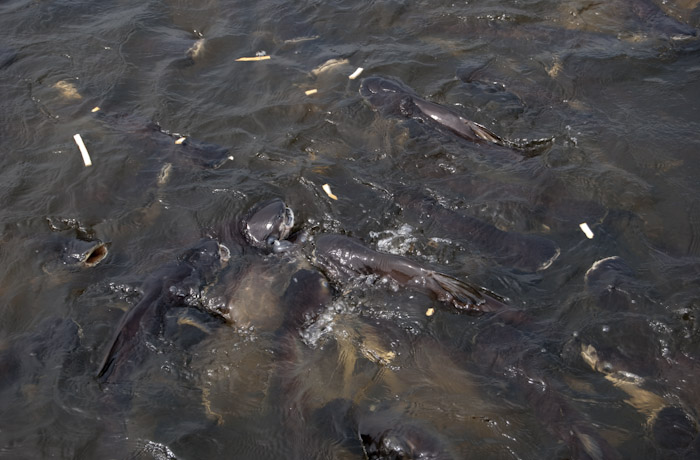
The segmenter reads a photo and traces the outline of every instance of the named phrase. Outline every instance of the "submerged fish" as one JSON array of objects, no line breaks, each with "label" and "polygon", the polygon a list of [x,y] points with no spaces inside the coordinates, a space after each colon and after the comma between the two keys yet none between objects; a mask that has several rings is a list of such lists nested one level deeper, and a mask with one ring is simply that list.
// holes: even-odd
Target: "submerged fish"
[{"label": "submerged fish", "polygon": [[486,289],[439,272],[420,263],[401,256],[375,251],[363,245],[359,240],[341,235],[320,235],[315,242],[314,260],[324,271],[329,278],[337,282],[346,282],[354,277],[369,276],[390,280],[405,288],[428,293],[438,300],[452,306],[457,311],[474,313],[499,311],[505,307],[503,298]]},{"label": "submerged fish", "polygon": [[240,226],[240,231],[247,243],[254,247],[262,249],[267,249],[273,252],[282,252],[290,248],[293,244],[287,239],[294,224],[294,214],[291,208],[287,207],[283,201],[279,199],[274,199],[260,203],[253,207],[242,220]]},{"label": "submerged fish", "polygon": [[68,270],[94,267],[103,261],[109,253],[108,244],[98,239],[91,239],[78,236],[68,236],[61,234],[57,234],[52,236],[46,246],[53,257],[42,266],[43,270],[48,273],[54,273],[63,270]]},{"label": "submerged fish", "polygon": [[528,156],[537,154],[552,143],[552,139],[544,139],[521,144],[501,138],[483,125],[467,119],[450,109],[419,97],[414,91],[399,82],[380,77],[368,77],[362,81],[359,92],[372,106],[376,108],[384,115],[396,115],[417,120],[444,128],[469,141],[479,144],[491,144],[509,148]]},{"label": "submerged fish", "polygon": [[217,168],[221,166],[232,158],[230,151],[225,147],[211,143],[201,141],[172,132],[164,128],[157,123],[134,115],[121,113],[106,113],[99,109],[96,113],[96,117],[107,125],[113,130],[123,135],[125,142],[131,142],[139,145],[139,149],[145,158],[152,156],[161,162],[165,156],[171,155],[170,160],[177,162],[187,163],[203,168]]},{"label": "submerged fish", "polygon": [[573,362],[583,362],[593,371],[627,395],[625,402],[644,416],[660,452],[659,457],[695,458],[700,446],[691,442],[699,435],[698,430],[697,414],[686,410],[697,405],[698,393],[694,378],[700,371],[700,367],[693,357],[676,351],[672,336],[658,320],[651,319],[643,312],[646,304],[653,301],[644,293],[648,289],[624,260],[616,255],[596,261],[585,274],[586,290],[596,307],[608,313],[617,313],[617,317],[608,317],[603,326],[595,321],[584,326],[565,346],[563,356]]},{"label": "submerged fish", "polygon": [[[342,336],[347,331],[340,325],[323,323],[334,297],[325,278],[342,285],[364,279],[389,279],[392,286],[423,292],[461,312],[505,312],[497,317],[505,322],[486,322],[486,327],[473,342],[474,349],[464,361],[473,362],[498,376],[515,374],[514,383],[545,426],[559,438],[567,443],[578,458],[618,458],[614,450],[559,391],[559,382],[541,369],[549,369],[550,364],[539,343],[532,343],[528,331],[523,331],[520,326],[526,326],[523,312],[513,317],[501,297],[483,288],[452,277],[411,259],[370,249],[357,239],[337,234],[320,234],[313,239],[311,262],[323,271],[304,268],[293,276],[281,300],[285,318],[277,333],[277,346],[275,353],[279,367],[272,380],[275,393],[274,406],[283,408],[287,417],[306,417],[310,411],[303,403],[309,400],[299,389],[299,379],[307,377],[307,371],[301,372],[296,363],[303,361],[305,333],[319,321],[326,330],[337,329]],[[446,459],[455,458],[444,441],[427,420],[411,419],[391,408],[360,410],[350,402],[340,399],[315,412],[323,414],[319,425],[331,422],[330,435],[347,448],[372,459],[423,458]],[[269,219],[254,220],[256,224],[285,221],[286,207],[280,200],[271,207],[277,211],[259,214],[273,217]],[[267,241],[266,231],[276,226],[255,225],[251,228],[262,230],[255,242]],[[295,424],[289,424],[290,433],[286,433],[293,443],[298,438]],[[342,355],[348,352],[338,335],[334,334]],[[350,359],[351,366],[344,371],[344,375],[352,376],[355,361]],[[369,360],[380,366],[387,366],[387,360]],[[362,333],[365,339],[371,339],[372,332],[368,329]],[[284,239],[287,230],[274,234]],[[365,350],[357,349],[354,354],[364,354]],[[388,329],[382,329],[382,334],[392,334]],[[275,244],[265,243],[263,247],[270,248]],[[343,386],[341,394],[346,393],[347,387]],[[265,209],[270,204],[253,209]]]},{"label": "submerged fish", "polygon": [[[356,239],[341,235],[331,234],[324,234],[316,237],[311,262],[321,268],[326,276],[336,283],[346,283],[354,278],[372,276],[392,281],[404,288],[426,292],[440,301],[452,305],[457,311],[470,312],[483,312],[498,311],[504,307],[504,299],[496,294],[484,288],[452,277],[405,257],[374,251]],[[254,206],[240,224],[240,232],[247,243],[254,247],[276,252],[287,251],[296,244],[286,239],[290,234],[294,221],[293,211],[277,198]]]},{"label": "submerged fish", "polygon": [[201,290],[208,284],[213,281],[217,273],[229,259],[230,254],[227,248],[208,238],[184,253],[178,262],[166,265],[155,272],[144,281],[143,296],[140,301],[125,314],[120,323],[97,373],[97,378],[103,382],[114,381],[129,371],[129,367],[142,360],[143,343],[151,336],[156,336],[161,330],[164,316],[167,309],[181,306],[198,307],[201,303]]},{"label": "submerged fish", "polygon": [[651,0],[628,0],[627,2],[631,11],[653,31],[664,35],[673,40],[683,40],[696,37],[697,31],[692,27],[679,21],[668,15],[657,5]]},{"label": "submerged fish", "polygon": [[373,408],[364,408],[345,400],[334,400],[314,414],[319,424],[323,423],[332,436],[348,448],[364,454],[364,458],[374,460],[392,460],[396,459],[409,460],[451,460],[456,458],[447,444],[432,428],[418,420],[413,420],[405,414],[388,407]]},{"label": "submerged fish", "polygon": [[560,249],[555,242],[542,236],[501,230],[490,224],[479,219],[450,210],[431,197],[409,191],[405,191],[397,194],[397,200],[402,207],[405,216],[409,221],[425,223],[431,231],[431,236],[450,238],[458,238],[466,241],[469,246],[489,259],[499,264],[525,272],[537,272],[549,268],[560,255]]}]

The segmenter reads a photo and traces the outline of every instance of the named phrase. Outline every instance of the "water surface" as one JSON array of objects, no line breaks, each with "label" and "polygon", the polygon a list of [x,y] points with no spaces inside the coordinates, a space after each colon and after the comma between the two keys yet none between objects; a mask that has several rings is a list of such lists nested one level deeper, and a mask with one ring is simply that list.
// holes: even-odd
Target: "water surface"
[{"label": "water surface", "polygon": [[[698,274],[700,270],[700,139],[700,43],[691,34],[700,23],[697,1],[618,0],[601,4],[587,1],[351,2],[124,1],[117,2],[7,1],[0,6],[1,261],[0,278],[0,456],[8,458],[363,458],[363,453],[328,426],[353,402],[364,420],[414,423],[438,439],[453,458],[607,458],[599,448],[577,451],[557,429],[561,424],[592,431],[623,458],[664,458],[698,453]],[[94,378],[121,316],[141,298],[141,281],[206,235],[239,218],[253,203],[279,196],[295,210],[298,226],[313,233],[338,232],[359,238],[372,248],[403,255],[497,292],[528,314],[526,324],[513,324],[500,317],[459,315],[421,294],[362,285],[336,291],[322,330],[293,338],[290,353],[279,353],[284,292],[296,270],[309,267],[305,257],[250,255],[233,259],[211,291],[236,296],[237,324],[224,325],[194,308],[168,312],[161,332],[149,338],[142,365],[118,384],[102,385]],[[507,139],[555,139],[540,155],[524,159],[504,149],[474,144],[429,124],[377,112],[358,94],[362,77],[390,77]],[[506,231],[554,240],[562,254],[548,269],[530,274],[500,263],[453,224],[415,211],[418,195],[456,216],[470,216]],[[109,241],[109,258],[89,270],[62,267],[49,243],[54,236]],[[616,256],[599,282],[584,277],[595,261]],[[94,163],[85,168],[72,137],[80,132]],[[609,358],[610,366],[591,367],[590,346]],[[563,420],[546,409],[553,400],[572,410]],[[271,56],[268,61],[238,62],[257,53]],[[586,221],[595,236],[589,240],[578,226]],[[347,78],[360,66],[365,70],[357,80]],[[331,58],[340,62],[313,73]],[[337,201],[320,189],[328,183]]]}]

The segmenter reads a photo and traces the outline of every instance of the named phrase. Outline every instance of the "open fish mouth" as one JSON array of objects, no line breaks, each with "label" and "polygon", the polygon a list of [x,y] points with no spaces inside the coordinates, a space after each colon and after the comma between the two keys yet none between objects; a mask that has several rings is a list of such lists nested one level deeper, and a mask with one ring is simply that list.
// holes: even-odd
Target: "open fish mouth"
[{"label": "open fish mouth", "polygon": [[281,239],[286,239],[294,224],[295,219],[293,210],[289,207],[285,207],[284,216],[285,220],[283,225],[285,226]]},{"label": "open fish mouth", "polygon": [[82,253],[79,257],[80,262],[79,263],[82,267],[90,268],[95,266],[102,262],[107,256],[109,252],[108,248],[108,244],[104,243],[98,241],[91,247]]},{"label": "open fish mouth", "polygon": [[230,259],[231,255],[230,251],[228,247],[224,245],[219,243],[218,245],[219,253],[219,257],[221,262],[224,263],[228,262]]}]

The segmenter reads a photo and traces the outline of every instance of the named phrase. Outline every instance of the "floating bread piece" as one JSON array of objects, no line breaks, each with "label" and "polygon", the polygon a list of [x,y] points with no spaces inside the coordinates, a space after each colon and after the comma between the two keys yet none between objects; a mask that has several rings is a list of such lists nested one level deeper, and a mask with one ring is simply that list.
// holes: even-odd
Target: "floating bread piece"
[{"label": "floating bread piece", "polygon": [[80,151],[83,158],[84,163],[86,167],[91,166],[92,164],[90,156],[86,148],[80,135],[81,134],[75,134],[74,139]]},{"label": "floating bread piece", "polygon": [[172,164],[170,163],[165,163],[161,169],[159,173],[158,179],[157,182],[159,186],[161,186],[167,183],[170,176],[170,174],[172,170]]},{"label": "floating bread piece", "polygon": [[299,43],[309,41],[315,40],[321,37],[317,35],[313,35],[315,36],[301,37],[300,37],[284,40],[284,43],[287,44]]},{"label": "floating bread piece", "polygon": [[267,60],[271,58],[269,55],[264,55],[262,56],[246,57],[242,57],[235,60],[236,61],[240,62],[247,61],[256,61]]},{"label": "floating bread piece", "polygon": [[563,67],[558,57],[554,57],[554,61],[550,67],[545,67],[545,69],[550,77],[552,78],[556,78],[561,71],[562,71]]},{"label": "floating bread piece", "polygon": [[334,200],[338,200],[338,197],[331,192],[331,189],[329,184],[324,184],[322,187],[322,188],[327,195],[332,199]]},{"label": "floating bread piece", "polygon": [[80,99],[82,98],[74,84],[64,80],[56,82],[53,86],[60,91],[63,97],[70,99]]},{"label": "floating bread piece", "polygon": [[97,112],[101,110],[99,106],[94,107],[91,111],[92,113]]},{"label": "floating bread piece", "polygon": [[193,59],[197,58],[202,52],[204,48],[204,42],[205,42],[204,38],[200,38],[187,50],[186,55],[187,56]]},{"label": "floating bread piece", "polygon": [[306,90],[305,93],[307,96],[310,95],[316,94],[319,91],[316,89],[309,89],[311,90]]},{"label": "floating bread piece", "polygon": [[429,317],[433,315],[435,312],[434,308],[430,307],[432,308],[428,308],[425,314]]},{"label": "floating bread piece", "polygon": [[186,139],[186,137],[182,137],[178,138],[174,143],[179,145],[183,143]]},{"label": "floating bread piece", "polygon": [[594,235],[588,224],[584,222],[579,225],[580,229],[583,231],[587,238],[592,239],[594,238]]},{"label": "floating bread piece", "polygon": [[324,63],[312,70],[311,73],[314,76],[318,76],[318,75],[338,66],[343,65],[349,64],[349,61],[346,59],[329,59]]},{"label": "floating bread piece", "polygon": [[352,80],[353,80],[359,76],[363,71],[364,70],[362,67],[358,67],[352,74],[347,77]]}]

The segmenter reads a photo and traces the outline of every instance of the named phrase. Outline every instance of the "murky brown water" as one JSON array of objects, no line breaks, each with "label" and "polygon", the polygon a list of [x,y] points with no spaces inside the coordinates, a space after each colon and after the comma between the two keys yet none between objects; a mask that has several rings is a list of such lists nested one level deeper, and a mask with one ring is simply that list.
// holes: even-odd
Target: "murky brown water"
[{"label": "murky brown water", "polygon": [[[372,450],[414,449],[409,458],[575,458],[695,458],[700,451],[698,428],[700,224],[698,137],[700,130],[700,8],[697,1],[619,0],[601,3],[580,1],[358,2],[125,2],[8,1],[0,5],[0,197],[0,261],[0,458],[339,458],[399,458]],[[322,314],[300,332],[284,327],[286,316],[315,293],[292,280],[321,272],[309,262],[310,249],[268,255],[227,239],[233,257],[214,282],[203,284],[203,302],[224,298],[233,306],[230,325],[195,307],[168,308],[154,331],[142,331],[132,364],[108,384],[95,378],[123,315],[148,294],[144,281],[207,235],[223,235],[253,204],[278,196],[295,211],[298,231],[348,234],[381,251],[398,254],[504,295],[522,315],[465,315],[422,293],[362,280],[335,286]],[[530,158],[498,146],[470,142],[419,114],[372,107],[358,92],[363,78],[380,76],[410,88],[409,99],[436,102],[511,142],[552,138],[551,144]],[[109,255],[94,267],[68,266],[60,250],[78,240],[108,242]],[[559,248],[560,256],[544,270],[531,269],[542,240]],[[80,133],[94,163],[86,168],[72,136]],[[474,221],[491,229],[477,239]],[[235,61],[259,53],[270,60]],[[588,239],[578,225],[586,222],[594,235]],[[347,78],[359,67],[365,69],[357,80]],[[328,183],[337,201],[321,189]]]}]

